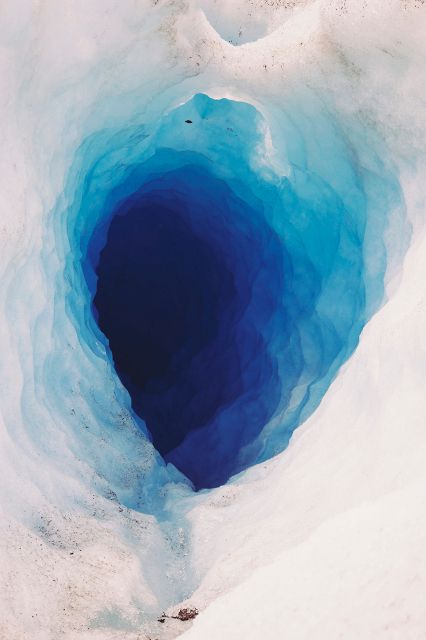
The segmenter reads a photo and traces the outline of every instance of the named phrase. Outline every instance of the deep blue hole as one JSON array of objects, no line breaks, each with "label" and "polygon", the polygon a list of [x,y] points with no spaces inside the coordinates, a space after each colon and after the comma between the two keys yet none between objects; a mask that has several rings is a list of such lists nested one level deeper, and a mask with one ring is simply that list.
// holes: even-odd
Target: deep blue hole
[{"label": "deep blue hole", "polygon": [[[285,176],[264,160],[264,121],[253,106],[229,100],[214,100],[201,94],[164,116],[154,133],[145,127],[100,132],[84,143],[73,175],[80,183],[67,223],[72,252],[66,276],[74,285],[67,298],[78,329],[96,355],[112,360],[119,378],[128,391],[136,420],[166,461],[174,464],[199,488],[219,486],[235,474],[284,450],[294,430],[315,410],[337,372],[355,348],[363,325],[382,299],[386,256],[381,240],[386,221],[386,202],[379,204],[389,182],[377,181],[374,216],[367,235],[368,204],[358,165],[353,165],[352,153],[336,134],[334,123],[318,112],[313,164],[307,154],[302,132],[313,123],[302,116],[298,127],[283,120],[288,166]],[[81,295],[88,295],[92,309],[81,305]],[[83,269],[73,269],[77,259]]]},{"label": "deep blue hole", "polygon": [[[143,187],[120,202],[112,213],[105,244],[100,252],[96,270],[98,278],[94,307],[99,326],[108,339],[117,372],[130,394],[134,411],[145,421],[157,450],[190,478],[196,488],[216,486],[226,481],[233,471],[238,450],[257,436],[280,404],[281,386],[274,357],[269,351],[265,330],[279,303],[283,282],[283,246],[275,233],[268,225],[261,211],[255,211],[235,196],[223,182],[203,171],[187,166]],[[228,424],[227,447],[219,441],[214,463],[210,463],[197,442],[180,454],[179,447],[192,432],[214,424],[230,406],[234,408]],[[207,440],[204,446],[216,446]]]}]

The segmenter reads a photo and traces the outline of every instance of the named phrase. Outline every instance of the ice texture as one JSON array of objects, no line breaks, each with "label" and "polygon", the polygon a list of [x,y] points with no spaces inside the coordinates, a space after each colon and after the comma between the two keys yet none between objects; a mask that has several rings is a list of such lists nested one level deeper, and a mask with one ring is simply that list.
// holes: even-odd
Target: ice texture
[{"label": "ice texture", "polygon": [[[349,150],[336,136],[335,127],[315,100],[304,99],[317,125],[315,143],[322,151],[321,163],[315,171],[307,168],[298,132],[310,126],[303,117],[288,123],[284,113],[280,126],[286,130],[288,175],[277,174],[272,168],[255,164],[264,143],[266,124],[252,105],[228,100],[215,100],[199,94],[158,122],[156,134],[145,137],[140,127],[115,134],[113,144],[92,161],[98,138],[90,137],[90,164],[86,167],[84,150],[66,191],[79,192],[74,177],[84,175],[81,196],[68,212],[71,255],[82,256],[82,269],[91,294],[76,286],[68,296],[77,327],[83,326],[88,313],[81,300],[94,300],[93,311],[120,377],[131,394],[133,410],[145,421],[156,448],[199,488],[219,486],[241,470],[284,449],[293,430],[315,409],[331,379],[355,346],[364,322],[382,301],[386,259],[383,232],[401,201],[397,180],[391,171],[379,173],[370,183],[354,163]],[[140,137],[140,152],[133,162],[127,157],[131,141]],[[88,345],[98,333],[95,328],[87,338]],[[401,218],[399,234],[408,233]],[[376,223],[365,228],[369,215]],[[370,251],[371,235],[374,239],[374,256]]]},{"label": "ice texture", "polygon": [[[425,147],[423,2],[371,0],[368,4],[321,0],[286,3],[189,1],[122,1],[46,3],[4,0],[0,9],[2,162],[0,280],[2,525],[0,636],[10,639],[175,637],[191,624],[172,617],[183,605],[204,609],[187,635],[194,638],[278,637],[288,631],[291,638],[421,638],[426,630],[421,594],[425,586],[422,500],[425,492],[424,377],[424,173]],[[143,296],[135,302],[129,287],[120,291],[147,332],[155,323],[154,344],[168,334],[171,348],[164,341],[164,370],[184,335],[179,371],[166,392],[146,394],[146,384],[160,363],[145,353],[150,365],[141,383],[134,363],[128,368],[129,326],[110,321],[117,295],[111,295],[110,255],[124,258],[112,241],[132,235],[132,210],[148,236],[157,234],[153,210],[163,212],[163,224],[188,258],[176,280],[185,299],[190,271],[200,296],[211,294],[186,317],[172,304],[170,315],[144,319]],[[167,263],[167,250],[137,258],[139,275]],[[169,437],[164,413],[174,418],[173,440]],[[208,320],[201,325],[193,320],[204,309]],[[157,284],[173,283],[170,269]],[[115,346],[125,330],[124,350]]]}]

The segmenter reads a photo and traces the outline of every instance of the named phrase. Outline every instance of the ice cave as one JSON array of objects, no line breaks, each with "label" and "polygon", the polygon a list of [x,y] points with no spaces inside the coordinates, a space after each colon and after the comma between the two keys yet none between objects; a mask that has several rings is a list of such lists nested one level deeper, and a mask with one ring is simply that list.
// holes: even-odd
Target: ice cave
[{"label": "ice cave", "polygon": [[[324,177],[295,166],[289,177],[249,165],[252,149],[260,146],[266,125],[254,107],[242,102],[212,99],[200,94],[167,115],[140,158],[124,163],[129,142],[139,131],[118,132],[113,145],[86,167],[83,151],[76,179],[84,186],[76,208],[76,225],[70,230],[72,255],[80,255],[94,315],[119,377],[130,394],[132,407],[156,448],[166,460],[172,462],[198,488],[219,486],[243,469],[284,449],[294,428],[313,411],[336,371],[354,348],[367,315],[382,300],[385,257],[382,230],[387,222],[388,201],[398,202],[398,186],[392,175],[379,176],[373,186],[383,194],[383,202],[369,204],[346,147],[337,140]],[[376,222],[373,267],[368,251],[366,224],[369,206],[374,207]],[[325,136],[333,137],[333,123],[324,122]],[[81,307],[82,297],[80,288],[74,306]],[[331,179],[328,174],[333,163],[338,167]],[[97,171],[98,162],[105,168],[99,177]],[[96,148],[96,139],[91,140],[91,152]]]},{"label": "ice cave", "polygon": [[262,0],[98,0],[58,3],[6,0],[0,8],[2,148],[1,359],[3,375],[0,394],[2,527],[0,637],[10,640],[170,640],[181,635],[189,640],[264,640],[419,639],[426,634],[426,617],[421,596],[426,585],[425,518],[421,505],[426,497],[424,370],[426,343],[424,196],[426,150],[424,7],[422,0],[372,0],[369,4],[331,0],[266,1]]}]

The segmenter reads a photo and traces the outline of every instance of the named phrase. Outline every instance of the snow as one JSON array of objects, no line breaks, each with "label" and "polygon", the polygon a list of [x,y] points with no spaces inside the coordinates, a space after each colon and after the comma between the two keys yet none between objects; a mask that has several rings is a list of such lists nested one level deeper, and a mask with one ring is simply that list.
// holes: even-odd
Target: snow
[{"label": "snow", "polygon": [[284,553],[279,553],[273,563],[255,570],[251,576],[228,594],[217,599],[195,622],[193,628],[181,637],[187,639],[248,639],[285,637],[300,639],[316,637],[329,639],[346,638],[423,638],[426,621],[422,594],[425,588],[426,563],[423,550],[425,542],[425,519],[419,508],[425,501],[424,477],[405,489],[347,511],[329,519],[304,540]]},{"label": "snow", "polygon": [[[0,464],[0,637],[10,640],[81,639],[121,640],[183,638],[346,638],[424,638],[426,625],[423,597],[426,579],[424,502],[426,489],[425,313],[426,236],[423,228],[425,169],[424,5],[420,0],[356,3],[339,0],[291,3],[285,10],[259,0],[226,0],[107,1],[43,3],[33,0],[4,0],[0,9],[1,216],[0,233]],[[267,141],[255,163],[256,170],[288,172],[288,156],[306,158],[310,171],[327,171],[342,188],[341,173],[321,161],[325,121],[335,123],[336,139],[346,139],[357,171],[364,176],[367,197],[388,220],[367,219],[367,252],[371,273],[379,272],[385,243],[387,302],[365,326],[357,349],[340,371],[316,411],[296,430],[286,451],[242,473],[223,487],[195,494],[174,467],[165,465],[133,418],[128,395],[115,374],[103,341],[86,312],[81,278],[75,276],[76,257],[70,254],[67,212],[74,206],[76,158],[81,151],[95,154],[91,136],[101,128],[109,145],[108,132],[143,124],[147,135],[154,135],[162,118],[199,92],[248,102],[258,109],[267,122]],[[171,615],[188,604],[201,610],[194,622],[156,621],[164,610]],[[299,131],[300,149],[291,147],[289,131]]]}]

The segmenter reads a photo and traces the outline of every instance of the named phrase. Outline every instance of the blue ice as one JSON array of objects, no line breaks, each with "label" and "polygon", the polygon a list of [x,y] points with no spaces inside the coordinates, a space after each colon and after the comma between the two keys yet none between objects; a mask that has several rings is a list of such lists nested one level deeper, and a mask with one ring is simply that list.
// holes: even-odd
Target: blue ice
[{"label": "blue ice", "polygon": [[66,293],[69,312],[85,346],[99,357],[101,345],[122,386],[124,402],[128,404],[140,428],[166,462],[171,462],[196,489],[220,486],[235,475],[285,449],[294,430],[316,409],[339,369],[355,349],[365,323],[383,301],[386,252],[383,236],[388,223],[389,202],[399,199],[398,182],[392,175],[365,176],[331,117],[310,97],[304,110],[294,109],[275,123],[272,142],[281,158],[285,158],[286,171],[267,159],[264,136],[269,126],[261,112],[247,103],[198,94],[147,129],[141,124],[104,129],[82,141],[65,189],[71,202],[67,213],[66,274],[71,285]]}]

